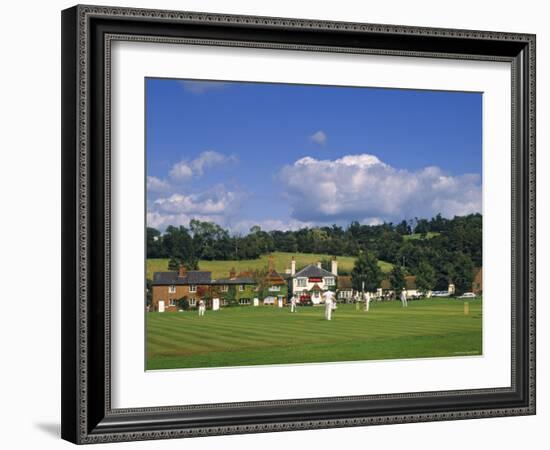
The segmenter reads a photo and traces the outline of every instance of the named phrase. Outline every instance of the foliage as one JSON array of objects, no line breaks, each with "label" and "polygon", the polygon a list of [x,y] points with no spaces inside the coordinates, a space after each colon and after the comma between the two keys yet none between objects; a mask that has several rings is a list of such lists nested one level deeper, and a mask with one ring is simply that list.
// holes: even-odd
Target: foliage
[{"label": "foliage", "polygon": [[234,285],[229,285],[228,290],[223,296],[225,300],[225,306],[237,306],[238,302],[236,294],[236,289]]},{"label": "foliage", "polygon": [[187,297],[183,297],[177,300],[178,309],[187,310],[189,309],[190,305]]},{"label": "foliage", "polygon": [[210,288],[206,286],[199,285],[198,287],[197,285],[196,297],[205,300],[210,300],[212,297]]},{"label": "foliage", "polygon": [[436,284],[437,280],[436,272],[432,266],[426,261],[422,260],[418,265],[418,269],[416,273],[416,283],[417,289],[424,293],[428,291],[433,290]]},{"label": "foliage", "polygon": [[364,252],[359,255],[352,271],[352,285],[355,290],[362,290],[363,282],[365,291],[373,292],[379,288],[382,277],[382,272],[378,264],[378,261],[373,252]]},{"label": "foliage", "polygon": [[190,221],[189,228],[168,226],[164,234],[153,228],[147,228],[147,259],[170,259],[170,270],[176,270],[181,263],[189,270],[198,269],[211,271],[218,277],[224,261],[231,261],[240,270],[254,269],[265,264],[264,258],[269,254],[280,255],[284,260],[276,261],[276,270],[283,271],[287,268],[291,255],[303,255],[301,261],[297,261],[297,269],[308,263],[322,261],[324,267],[330,270],[330,256],[338,256],[340,275],[350,272],[355,258],[369,250],[385,267],[385,271],[390,271],[393,265],[403,265],[407,273],[416,275],[423,260],[435,270],[435,289],[446,289],[450,281],[468,291],[471,287],[473,268],[482,266],[482,214],[474,214],[446,219],[439,214],[431,219],[417,218],[402,221],[397,224],[387,223],[376,225],[364,225],[354,221],[346,227],[337,225],[317,227],[306,227],[296,230],[282,230],[265,231],[256,225],[245,235],[235,235],[217,224],[195,220]]},{"label": "foliage", "polygon": [[152,287],[151,280],[147,279],[146,282],[146,306],[151,306],[152,304]]},{"label": "foliage", "polygon": [[180,262],[175,258],[171,258],[168,263],[168,270],[173,271],[178,271],[180,266]]},{"label": "foliage", "polygon": [[462,293],[471,291],[472,287],[472,281],[474,274],[474,265],[471,259],[466,255],[462,253],[457,253],[454,269],[454,275],[455,293],[460,296]]},{"label": "foliage", "polygon": [[395,293],[399,293],[405,286],[405,273],[402,267],[398,265],[395,265],[390,273],[389,279],[391,288]]}]

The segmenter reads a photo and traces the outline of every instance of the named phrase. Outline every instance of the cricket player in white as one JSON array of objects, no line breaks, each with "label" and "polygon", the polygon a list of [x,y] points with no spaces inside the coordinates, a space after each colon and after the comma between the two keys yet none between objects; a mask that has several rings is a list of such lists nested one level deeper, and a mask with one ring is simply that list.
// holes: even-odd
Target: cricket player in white
[{"label": "cricket player in white", "polygon": [[366,292],[365,295],[365,309],[368,313],[370,305],[371,295],[369,292]]},{"label": "cricket player in white", "polygon": [[407,307],[407,294],[404,288],[401,293],[401,294],[400,298],[402,303],[402,307]]},{"label": "cricket player in white", "polygon": [[293,294],[290,300],[291,304],[291,313],[292,313],[296,312],[296,296],[294,295]]},{"label": "cricket player in white", "polygon": [[325,301],[325,319],[330,321],[331,319],[333,307],[334,297],[334,293],[329,290],[323,293],[323,297]]},{"label": "cricket player in white", "polygon": [[204,302],[201,298],[199,301],[198,311],[199,315],[200,316],[204,316],[205,314],[206,307]]}]

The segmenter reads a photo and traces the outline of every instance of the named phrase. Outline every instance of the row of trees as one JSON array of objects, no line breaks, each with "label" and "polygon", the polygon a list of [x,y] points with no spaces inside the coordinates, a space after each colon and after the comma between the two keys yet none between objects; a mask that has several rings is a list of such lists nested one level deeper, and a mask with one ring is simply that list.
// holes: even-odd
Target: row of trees
[{"label": "row of trees", "polygon": [[388,276],[383,275],[374,252],[367,251],[360,254],[356,260],[352,273],[352,280],[353,288],[359,291],[363,290],[373,292],[379,288],[383,279],[388,278],[390,288],[395,292],[400,292],[406,285],[405,276],[414,274],[416,288],[422,292],[433,290],[447,290],[449,282],[453,282],[457,295],[471,290],[475,267],[471,259],[465,254],[459,252],[448,254],[452,258],[440,266],[425,256],[413,265],[407,266],[395,264]]},{"label": "row of trees", "polygon": [[[170,258],[170,270],[176,270],[181,263],[190,269],[198,269],[199,260],[235,260],[259,258],[262,254],[278,251],[296,253],[315,253],[352,256],[358,257],[359,273],[363,270],[362,266],[366,264],[372,268],[369,279],[378,284],[381,273],[377,272],[373,260],[382,260],[392,263],[396,272],[391,275],[392,283],[397,285],[402,275],[408,274],[417,275],[417,286],[427,286],[431,289],[446,290],[449,280],[453,281],[458,290],[468,290],[473,277],[474,268],[482,265],[482,217],[479,213],[445,220],[440,214],[431,219],[416,219],[412,221],[403,221],[397,224],[362,225],[354,221],[347,227],[338,226],[307,228],[291,231],[264,231],[258,226],[252,227],[247,235],[234,235],[215,223],[192,220],[188,228],[169,226],[164,233],[152,228],[147,228],[147,253],[149,258]],[[324,264],[330,270],[328,259]]]}]

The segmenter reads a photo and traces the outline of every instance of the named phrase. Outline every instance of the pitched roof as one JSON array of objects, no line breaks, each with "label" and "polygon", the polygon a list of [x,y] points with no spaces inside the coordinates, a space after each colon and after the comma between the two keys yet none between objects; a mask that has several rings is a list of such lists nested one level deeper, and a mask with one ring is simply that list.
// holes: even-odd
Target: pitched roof
[{"label": "pitched roof", "polygon": [[178,272],[169,272],[154,272],[152,283],[154,285],[202,285],[211,283],[211,272],[207,271],[187,271],[183,277],[178,276]]},{"label": "pitched roof", "polygon": [[277,271],[273,270],[267,274],[266,279],[269,282],[273,285],[280,285],[285,284],[285,280]]},{"label": "pitched roof", "polygon": [[315,264],[310,264],[295,274],[295,277],[319,278],[330,276],[335,276],[332,273],[324,269],[320,268]]},{"label": "pitched roof", "polygon": [[213,279],[211,284],[216,285],[231,285],[250,284],[254,284],[256,283],[254,279],[250,277],[238,277],[234,278],[222,278],[214,280]]}]

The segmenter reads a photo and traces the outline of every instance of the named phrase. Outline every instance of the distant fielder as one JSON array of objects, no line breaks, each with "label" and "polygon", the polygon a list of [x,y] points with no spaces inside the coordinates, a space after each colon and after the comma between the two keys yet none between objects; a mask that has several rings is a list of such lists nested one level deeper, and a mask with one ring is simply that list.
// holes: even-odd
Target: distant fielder
[{"label": "distant fielder", "polygon": [[296,305],[297,301],[296,300],[296,296],[294,295],[293,294],[290,300],[291,306],[291,313],[292,313],[296,312]]},{"label": "distant fielder", "polygon": [[408,306],[407,301],[407,294],[404,288],[401,293],[400,298],[402,303],[402,307],[404,307],[404,308]]},{"label": "distant fielder", "polygon": [[331,319],[333,308],[334,297],[334,293],[329,290],[323,293],[323,297],[325,301],[325,319],[330,321]]},{"label": "distant fielder", "polygon": [[366,292],[365,295],[365,311],[367,311],[368,313],[369,310],[371,298],[371,294],[368,292]]},{"label": "distant fielder", "polygon": [[198,308],[199,317],[200,316],[204,316],[206,308],[205,303],[201,298],[199,301]]}]

